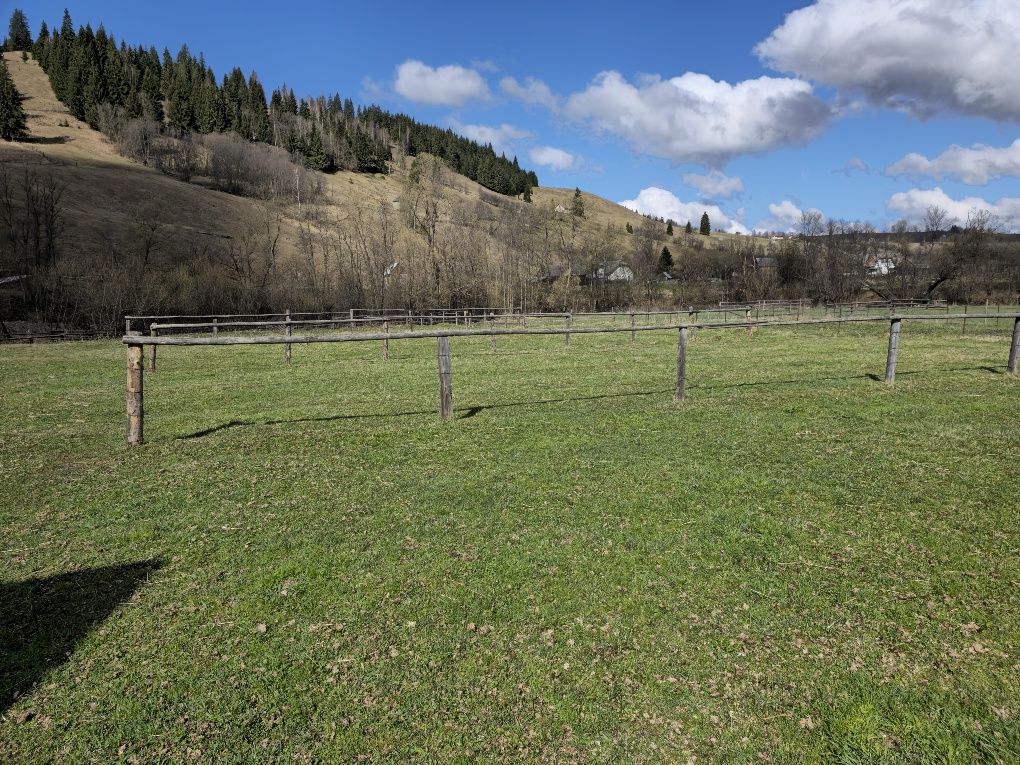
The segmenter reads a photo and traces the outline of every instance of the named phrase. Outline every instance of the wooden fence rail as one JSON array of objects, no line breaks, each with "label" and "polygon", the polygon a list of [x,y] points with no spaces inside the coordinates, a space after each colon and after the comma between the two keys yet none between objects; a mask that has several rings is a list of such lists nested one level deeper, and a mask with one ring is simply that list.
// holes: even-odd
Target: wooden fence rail
[{"label": "wooden fence rail", "polygon": [[167,336],[132,334],[121,338],[127,347],[127,443],[133,446],[142,444],[144,427],[143,392],[144,367],[143,352],[146,345],[150,346],[154,355],[157,346],[210,346],[283,344],[286,349],[295,344],[383,341],[386,357],[391,340],[436,338],[440,396],[440,417],[449,420],[453,412],[452,367],[449,339],[453,337],[512,336],[565,335],[568,343],[571,335],[630,332],[633,340],[637,332],[678,330],[677,373],[674,401],[682,403],[686,398],[686,368],[688,333],[696,329],[743,329],[750,331],[757,327],[767,327],[876,322],[889,321],[890,327],[885,379],[888,385],[894,383],[902,322],[969,318],[978,319],[1012,317],[1014,321],[1006,372],[1016,376],[1020,351],[1020,314],[976,314],[949,316],[914,315],[881,317],[859,316],[826,319],[790,320],[753,320],[747,312],[744,322],[687,322],[661,325],[598,327],[576,327],[569,323],[564,327],[535,327],[464,329],[444,329],[408,332],[390,332],[388,322],[383,332],[363,332],[355,334],[317,335],[291,335],[292,322],[286,322],[287,333],[283,335],[237,336],[216,335],[202,336]]}]

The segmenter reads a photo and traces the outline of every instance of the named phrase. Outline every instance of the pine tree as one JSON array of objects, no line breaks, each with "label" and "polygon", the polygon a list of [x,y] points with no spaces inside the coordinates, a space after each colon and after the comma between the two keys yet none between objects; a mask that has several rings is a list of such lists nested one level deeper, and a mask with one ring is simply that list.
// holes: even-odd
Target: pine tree
[{"label": "pine tree", "polygon": [[671,272],[673,265],[673,258],[668,246],[664,246],[660,254],[659,263],[659,270],[663,272]]},{"label": "pine tree", "polygon": [[693,229],[692,225],[690,221],[689,220],[686,224],[685,229],[685,233],[687,234],[691,234],[693,233]]},{"label": "pine tree", "polygon": [[9,24],[9,30],[6,45],[7,50],[14,51],[31,51],[33,44],[31,35],[25,15],[20,9],[15,8],[12,13]]},{"label": "pine tree", "polygon": [[667,236],[674,236],[673,222],[672,220],[668,220],[667,225],[666,232]]},{"label": "pine tree", "polygon": [[532,193],[530,184],[526,184],[524,188],[523,197],[523,201],[528,203],[532,202]]},{"label": "pine tree", "polygon": [[581,218],[585,218],[585,209],[584,200],[580,191],[576,186],[571,207],[571,214],[576,217]]},{"label": "pine tree", "polygon": [[631,223],[629,222],[628,221],[625,225],[625,229],[628,234],[632,234],[633,232],[633,228]]},{"label": "pine tree", "polygon": [[27,126],[25,113],[22,106],[22,98],[16,89],[5,62],[0,61],[0,138],[7,140],[21,140],[27,137]]},{"label": "pine tree", "polygon": [[700,229],[699,233],[705,236],[709,236],[711,229],[709,217],[707,213],[708,212],[704,212],[700,224]]},{"label": "pine tree", "polygon": [[326,171],[332,164],[329,157],[324,150],[320,135],[314,123],[311,132],[304,148],[304,156],[306,166],[313,170]]}]

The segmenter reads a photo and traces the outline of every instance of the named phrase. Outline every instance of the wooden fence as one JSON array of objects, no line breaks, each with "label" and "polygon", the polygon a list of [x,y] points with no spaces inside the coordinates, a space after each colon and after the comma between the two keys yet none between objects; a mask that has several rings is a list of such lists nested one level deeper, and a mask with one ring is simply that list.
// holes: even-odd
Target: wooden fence
[{"label": "wooden fence", "polygon": [[[636,332],[678,330],[674,401],[681,402],[686,399],[686,364],[689,333],[697,329],[745,329],[750,332],[759,327],[812,325],[888,321],[890,326],[885,377],[886,384],[893,385],[895,378],[902,321],[1003,318],[1003,314],[983,314],[900,316],[880,317],[862,316],[822,319],[766,321],[749,319],[743,322],[689,322],[637,327],[575,327],[568,324],[563,327],[493,327],[478,329],[442,329],[408,332],[366,332],[355,334],[321,335],[292,335],[290,323],[285,322],[286,335],[228,336],[224,335],[186,336],[130,334],[122,337],[127,349],[127,443],[132,446],[142,445],[144,438],[143,386],[144,382],[144,347],[184,346],[283,345],[288,361],[291,346],[297,344],[380,341],[384,344],[384,357],[388,358],[390,340],[436,338],[440,397],[440,416],[444,421],[452,418],[453,398],[450,338],[488,336],[494,340],[499,336],[542,335],[564,335],[568,345],[571,335],[630,332],[633,339]],[[1016,376],[1020,354],[1020,313],[1006,315],[1014,320],[1007,365],[1007,373]]]}]

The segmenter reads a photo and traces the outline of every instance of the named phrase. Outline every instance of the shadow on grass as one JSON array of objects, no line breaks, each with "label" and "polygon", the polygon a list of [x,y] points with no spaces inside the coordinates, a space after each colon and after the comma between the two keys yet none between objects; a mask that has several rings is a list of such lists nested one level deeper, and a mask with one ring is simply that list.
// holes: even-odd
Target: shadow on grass
[{"label": "shadow on grass", "polygon": [[134,592],[148,575],[161,567],[161,561],[150,560],[128,564],[87,569],[48,577],[0,584],[0,714],[40,681],[48,672],[68,659],[77,644]]},{"label": "shadow on grass", "polygon": [[[352,414],[265,420],[233,420],[188,434],[176,436],[174,440],[188,440],[199,439],[226,430],[238,427],[265,426],[302,423],[330,422],[347,420],[380,419],[432,415],[436,414],[435,409],[397,412]],[[673,388],[659,389],[587,396],[568,397],[523,401],[455,408],[454,412],[460,412],[456,419],[469,419],[486,410],[634,397],[673,393]],[[713,384],[687,384],[687,391],[703,390],[710,391],[750,387],[796,385],[808,383],[839,382],[868,379],[877,382],[884,382],[884,377],[873,373],[868,373],[861,375],[853,375],[776,380],[766,380]],[[1001,374],[1000,370],[988,366],[943,368],[898,372],[897,377],[934,374],[944,372],[975,371],[986,371],[996,374]]]}]

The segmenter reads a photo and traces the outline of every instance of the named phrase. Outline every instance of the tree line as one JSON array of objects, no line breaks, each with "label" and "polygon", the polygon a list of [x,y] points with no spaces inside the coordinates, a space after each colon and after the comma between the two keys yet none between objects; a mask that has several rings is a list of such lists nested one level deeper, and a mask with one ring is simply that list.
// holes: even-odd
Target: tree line
[{"label": "tree line", "polygon": [[66,9],[60,27],[51,31],[45,21],[33,42],[23,12],[14,10],[5,47],[30,50],[47,74],[56,95],[76,117],[99,129],[104,114],[122,122],[144,118],[176,137],[192,134],[233,133],[247,141],[281,148],[310,169],[328,172],[343,170],[370,173],[387,173],[393,146],[408,156],[428,152],[442,159],[451,169],[500,194],[530,197],[530,190],[539,185],[536,173],[522,169],[516,159],[496,154],[490,143],[484,145],[437,127],[420,123],[405,114],[392,114],[377,106],[357,107],[350,98],[342,99],[339,94],[300,99],[284,84],[268,97],[255,71],[247,76],[236,66],[219,81],[202,56],[195,57],[184,44],[175,57],[165,48],[161,54],[152,47],[133,47],[107,33],[101,24],[95,32],[90,25],[75,27]]}]

